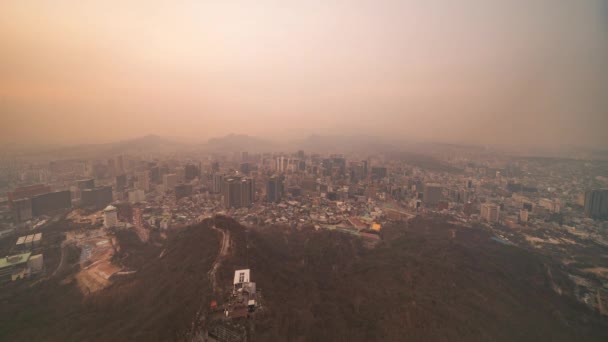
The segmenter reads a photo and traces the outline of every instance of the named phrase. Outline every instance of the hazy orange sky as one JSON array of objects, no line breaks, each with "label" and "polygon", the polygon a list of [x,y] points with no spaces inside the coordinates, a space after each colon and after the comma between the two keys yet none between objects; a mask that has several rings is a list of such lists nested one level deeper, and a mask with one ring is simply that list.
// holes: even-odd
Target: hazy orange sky
[{"label": "hazy orange sky", "polygon": [[182,1],[62,1],[1,0],[0,11],[0,142],[70,143],[103,142],[150,134],[202,139],[229,133],[242,133],[280,139],[302,137],[312,133],[385,135],[400,138],[461,142],[534,144],[582,144],[608,147],[608,1],[534,0],[319,1],[262,0]]}]

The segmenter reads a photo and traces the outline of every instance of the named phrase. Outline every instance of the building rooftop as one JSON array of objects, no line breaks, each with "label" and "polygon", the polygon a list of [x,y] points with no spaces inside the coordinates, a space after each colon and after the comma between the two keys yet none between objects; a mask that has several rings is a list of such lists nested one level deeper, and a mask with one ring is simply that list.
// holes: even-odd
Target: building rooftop
[{"label": "building rooftop", "polygon": [[112,206],[113,205],[109,205],[102,211],[106,212],[111,211],[115,211],[117,210],[116,207]]},{"label": "building rooftop", "polygon": [[233,283],[234,285],[244,283],[248,283],[250,280],[250,269],[244,269],[240,270],[236,270],[234,275],[234,279]]},{"label": "building rooftop", "polygon": [[5,257],[0,259],[0,269],[7,267],[8,267],[25,263],[28,261],[31,254],[31,252],[20,254]]}]

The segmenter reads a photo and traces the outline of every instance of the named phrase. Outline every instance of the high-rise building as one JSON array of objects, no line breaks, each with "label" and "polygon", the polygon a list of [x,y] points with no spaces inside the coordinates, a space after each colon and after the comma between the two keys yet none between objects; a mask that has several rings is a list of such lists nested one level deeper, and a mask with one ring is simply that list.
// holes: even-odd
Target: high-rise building
[{"label": "high-rise building", "polygon": [[222,187],[223,183],[224,175],[217,173],[213,174],[212,192],[215,193],[221,193],[222,191]]},{"label": "high-rise building", "polygon": [[116,191],[119,192],[123,191],[126,188],[127,184],[127,178],[126,174],[123,174],[116,176],[115,181]]},{"label": "high-rise building", "polygon": [[602,220],[608,219],[608,189],[596,189],[585,192],[584,210],[585,215],[590,218]]},{"label": "high-rise building", "polygon": [[96,209],[100,209],[103,208],[112,202],[113,198],[112,187],[110,186],[104,186],[91,189],[86,189],[82,191],[81,196],[81,202],[84,207],[92,207]]},{"label": "high-rise building", "polygon": [[426,204],[438,204],[442,199],[442,187],[440,184],[434,183],[429,183],[424,185],[423,200]]},{"label": "high-rise building", "polygon": [[113,227],[117,226],[118,222],[117,213],[117,209],[113,206],[110,205],[105,208],[103,212],[104,216],[104,227],[107,228]]},{"label": "high-rise building", "polygon": [[150,178],[149,171],[145,171],[141,172],[137,172],[136,174],[137,178],[136,188],[142,190],[146,192],[150,191]]},{"label": "high-rise building", "polygon": [[240,164],[240,169],[241,173],[246,174],[244,175],[249,175],[249,174],[251,170],[251,164],[247,162],[244,162]]},{"label": "high-rise building", "polygon": [[163,177],[163,184],[166,190],[174,189],[177,183],[177,174],[165,174]]},{"label": "high-rise building", "polygon": [[280,156],[276,158],[276,171],[279,172],[286,172],[289,164],[289,158],[284,156]]},{"label": "high-rise building", "polygon": [[255,197],[255,191],[254,182],[252,178],[242,178],[241,181],[241,189],[242,193],[241,200],[241,206],[243,207],[247,207],[254,203]]},{"label": "high-rise building", "polygon": [[133,209],[133,216],[132,221],[134,226],[138,228],[144,227],[143,226],[143,212],[142,208],[136,207],[134,208]]},{"label": "high-rise building", "polygon": [[151,168],[150,169],[150,181],[155,184],[160,184],[163,180],[161,177],[160,167],[159,166],[155,166]]},{"label": "high-rise building", "polygon": [[254,195],[255,191],[253,179],[249,178],[235,176],[225,177],[222,186],[223,203],[225,208],[237,208],[246,207],[252,204],[254,200]]},{"label": "high-rise building", "polygon": [[78,180],[76,183],[77,188],[81,191],[87,189],[93,189],[95,186],[95,182],[93,178],[88,179]]},{"label": "high-rise building", "polygon": [[284,190],[284,180],[283,176],[274,175],[268,179],[266,189],[266,197],[268,202],[280,202],[282,198]]},{"label": "high-rise building", "polygon": [[481,205],[481,211],[480,215],[482,219],[488,222],[498,222],[499,220],[500,207],[498,205],[490,203],[485,203]]},{"label": "high-rise building", "polygon": [[241,194],[240,183],[236,178],[228,177],[223,180],[222,189],[223,204],[225,208],[240,207],[240,198]]},{"label": "high-rise building", "polygon": [[11,207],[13,202],[14,201],[25,198],[31,198],[35,196],[51,192],[51,187],[43,184],[36,184],[34,185],[16,188],[12,191],[7,193],[8,200]]},{"label": "high-rise building", "polygon": [[196,165],[191,164],[187,164],[184,170],[185,172],[184,176],[186,181],[189,181],[194,179],[200,176],[200,171],[196,166]]},{"label": "high-rise building", "polygon": [[132,205],[128,202],[118,202],[113,205],[116,209],[117,213],[117,219],[120,221],[125,221],[131,223],[132,223],[133,213],[133,209]]},{"label": "high-rise building", "polygon": [[32,216],[38,216],[43,215],[50,214],[58,210],[71,208],[71,193],[68,189],[64,191],[57,191],[39,195],[32,197],[31,201],[32,212]]},{"label": "high-rise building", "polygon": [[131,204],[132,203],[144,202],[146,198],[145,197],[145,193],[144,191],[140,189],[135,189],[137,190],[132,190],[128,192],[128,200]]},{"label": "high-rise building", "polygon": [[220,171],[220,167],[219,162],[213,162],[211,165],[211,171],[215,173],[219,172]]}]

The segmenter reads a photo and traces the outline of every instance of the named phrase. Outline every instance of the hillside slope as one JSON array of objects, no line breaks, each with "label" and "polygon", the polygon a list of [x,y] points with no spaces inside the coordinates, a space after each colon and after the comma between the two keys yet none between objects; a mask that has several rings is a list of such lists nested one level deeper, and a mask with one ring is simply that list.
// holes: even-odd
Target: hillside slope
[{"label": "hillside slope", "polygon": [[[520,249],[495,242],[483,231],[457,227],[436,219],[415,219],[411,224],[385,228],[385,242],[373,250],[365,249],[357,239],[341,233],[328,231],[290,231],[279,228],[266,229],[231,235],[241,247],[229,263],[224,282],[229,282],[230,270],[247,265],[252,269],[252,278],[263,291],[267,310],[266,316],[256,320],[255,341],[402,341],[406,340],[443,341],[467,340],[500,341],[570,341],[578,339],[604,341],[608,339],[608,320],[593,313],[566,294],[559,296],[551,288],[558,285],[567,294],[571,285],[559,266]],[[238,232],[238,225],[225,218],[220,224]]]},{"label": "hillside slope", "polygon": [[[64,279],[52,279],[31,287],[26,284],[10,284],[0,293],[0,341],[165,341],[181,339],[191,326],[192,320],[201,303],[209,301],[209,285],[207,273],[217,253],[218,235],[204,223],[180,231],[171,236],[165,247],[141,244],[133,232],[118,232],[117,237],[123,246],[118,258],[137,273],[116,280],[113,285],[97,293],[85,297],[78,290],[74,281],[64,284]],[[163,257],[158,258],[164,248]]]}]

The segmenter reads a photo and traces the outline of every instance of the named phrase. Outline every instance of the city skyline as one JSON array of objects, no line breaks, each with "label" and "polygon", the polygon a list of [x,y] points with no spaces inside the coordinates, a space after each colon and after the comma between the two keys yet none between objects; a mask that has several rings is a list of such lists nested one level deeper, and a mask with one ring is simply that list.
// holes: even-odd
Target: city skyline
[{"label": "city skyline", "polygon": [[608,0],[456,1],[434,0],[181,0],[1,0],[0,5],[0,283],[0,341],[182,341],[187,342],[366,341],[607,341],[608,331],[608,10]]}]

